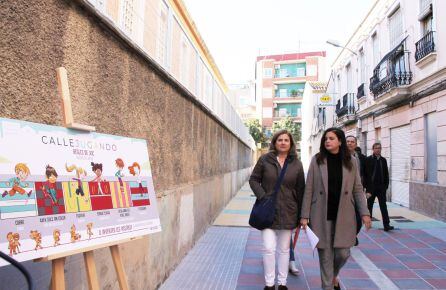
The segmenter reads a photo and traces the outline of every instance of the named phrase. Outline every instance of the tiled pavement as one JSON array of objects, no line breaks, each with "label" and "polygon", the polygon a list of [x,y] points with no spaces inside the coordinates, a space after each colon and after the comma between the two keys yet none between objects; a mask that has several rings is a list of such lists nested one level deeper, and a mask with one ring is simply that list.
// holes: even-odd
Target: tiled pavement
[{"label": "tiled pavement", "polygon": [[[341,289],[446,289],[446,224],[429,218],[396,205],[388,203],[389,211],[392,218],[392,223],[397,229],[390,232],[383,232],[381,221],[375,221],[371,230],[367,232],[362,231],[359,237],[359,246],[352,249],[351,257],[340,273]],[[236,289],[240,290],[263,289],[264,282],[261,254],[262,243],[260,232],[247,226],[248,217],[254,198],[246,184],[216,220],[214,224],[198,242],[160,289]],[[299,277],[288,275],[288,289],[320,289],[320,278],[317,254],[312,252],[304,235],[300,235],[297,247],[297,265],[301,272]],[[374,214],[377,219],[381,219],[377,203]]]}]

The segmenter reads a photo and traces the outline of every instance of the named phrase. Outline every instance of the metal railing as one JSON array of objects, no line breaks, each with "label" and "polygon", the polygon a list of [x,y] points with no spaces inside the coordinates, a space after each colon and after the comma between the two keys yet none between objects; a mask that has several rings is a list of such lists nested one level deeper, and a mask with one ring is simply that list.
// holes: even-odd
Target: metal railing
[{"label": "metal railing", "polygon": [[415,61],[419,61],[420,60],[429,54],[435,51],[434,32],[435,31],[431,31],[427,33],[416,43]]},{"label": "metal railing", "polygon": [[409,63],[409,51],[405,50],[403,42],[384,57],[375,69],[373,75],[370,80],[370,90],[374,96],[376,98],[385,92],[392,88],[408,85],[412,82],[412,74]]},{"label": "metal railing", "polygon": [[357,99],[359,99],[363,97],[364,95],[365,97],[364,84],[363,82],[358,88],[357,93]]},{"label": "metal railing", "polygon": [[[343,116],[346,115],[352,115],[356,113],[356,111],[355,98],[354,93],[346,93],[342,98],[342,99],[338,100],[336,107],[336,113],[338,118]],[[341,100],[342,102],[342,107],[341,104]]]}]

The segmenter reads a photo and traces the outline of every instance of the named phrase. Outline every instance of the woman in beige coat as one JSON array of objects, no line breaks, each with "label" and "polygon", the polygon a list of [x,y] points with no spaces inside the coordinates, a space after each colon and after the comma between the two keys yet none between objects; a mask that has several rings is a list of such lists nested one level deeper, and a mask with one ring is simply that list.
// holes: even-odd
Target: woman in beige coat
[{"label": "woman in beige coat", "polygon": [[355,206],[362,217],[362,221],[368,230],[371,225],[371,221],[362,187],[358,168],[347,148],[345,135],[342,130],[335,128],[329,128],[323,134],[320,146],[320,152],[313,157],[309,167],[301,214],[301,224],[306,230],[307,223],[319,238],[318,249],[321,273],[322,289],[340,289],[339,282],[336,278],[340,270],[350,256],[350,248],[354,245],[356,236],[356,229]]}]

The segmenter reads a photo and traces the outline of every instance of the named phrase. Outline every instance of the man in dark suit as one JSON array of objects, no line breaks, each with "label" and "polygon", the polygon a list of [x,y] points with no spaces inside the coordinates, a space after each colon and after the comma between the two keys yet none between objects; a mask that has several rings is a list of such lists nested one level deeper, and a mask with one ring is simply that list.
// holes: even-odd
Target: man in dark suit
[{"label": "man in dark suit", "polygon": [[[359,164],[358,168],[359,168],[360,175],[362,184],[364,184],[364,171],[366,156],[363,155],[359,147],[357,147],[357,138],[354,136],[350,135],[346,137],[346,144],[348,149],[352,156],[356,157]],[[356,215],[357,227],[357,233],[358,235],[360,231],[362,226],[362,220],[360,215],[358,211],[355,210]],[[357,246],[359,242],[358,243],[358,238],[356,238],[355,246]]]},{"label": "man in dark suit", "polygon": [[356,157],[358,159],[359,163],[361,181],[364,185],[364,176],[366,156],[362,154],[360,147],[357,147],[357,138],[354,136],[350,135],[346,137],[346,144],[352,156]]},{"label": "man in dark suit", "polygon": [[378,198],[380,208],[383,221],[384,229],[386,231],[392,230],[395,228],[390,225],[390,221],[386,204],[386,191],[388,187],[389,183],[389,174],[386,159],[381,156],[381,150],[382,148],[380,143],[376,143],[372,145],[373,153],[371,156],[367,157],[365,166],[364,179],[364,186],[366,189],[368,207],[370,212],[370,216],[372,216],[374,202],[376,197]]}]

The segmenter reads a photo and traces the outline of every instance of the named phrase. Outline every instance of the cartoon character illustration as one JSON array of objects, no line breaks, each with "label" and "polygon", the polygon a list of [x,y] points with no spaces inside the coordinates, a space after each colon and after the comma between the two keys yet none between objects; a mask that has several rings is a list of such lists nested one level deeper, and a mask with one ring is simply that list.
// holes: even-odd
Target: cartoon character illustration
[{"label": "cartoon character illustration", "polygon": [[135,162],[130,166],[128,167],[130,174],[137,177],[137,181],[139,185],[139,189],[141,193],[141,196],[143,196],[144,189],[143,189],[141,176],[140,175],[140,165],[136,162]]},{"label": "cartoon character illustration", "polygon": [[91,237],[93,234],[92,230],[93,224],[94,223],[89,223],[85,226],[87,226],[87,233],[89,237],[87,238],[91,239]]},{"label": "cartoon character illustration", "polygon": [[60,244],[60,230],[58,229],[54,229],[53,233],[54,245],[55,246],[61,245]]},{"label": "cartoon character illustration", "polygon": [[53,205],[58,204],[57,197],[56,183],[58,175],[55,169],[49,165],[47,165],[46,168],[46,172],[45,174],[47,178],[47,180],[42,186],[42,190],[46,197],[50,197],[52,201]]},{"label": "cartoon character illustration", "polygon": [[79,240],[80,240],[81,236],[80,234],[76,233],[76,228],[74,224],[71,227],[70,233],[71,235],[71,242],[73,243]]},{"label": "cartoon character illustration", "polygon": [[[27,165],[23,163],[19,163],[15,165],[15,171],[16,177],[9,179],[7,183],[5,184],[11,186],[11,188],[9,192],[5,190],[3,194],[2,193],[2,197],[4,197],[8,195],[13,196],[17,193],[21,194],[22,195],[26,193],[25,189],[24,188],[29,186],[25,183],[24,183],[27,178],[30,174],[30,171]],[[32,194],[32,190],[31,190],[27,193],[28,197]]]},{"label": "cartoon character illustration", "polygon": [[20,248],[19,248],[21,245],[19,241],[20,237],[21,236],[17,233],[15,233],[9,232],[7,235],[8,244],[9,254],[11,256],[14,254],[20,253]]},{"label": "cartoon character illustration", "polygon": [[102,163],[97,163],[91,162],[92,170],[95,173],[96,177],[91,181],[96,182],[97,182],[99,194],[103,195],[104,194],[101,187],[100,182],[105,181],[102,177],[102,172],[103,170]]},{"label": "cartoon character illustration", "polygon": [[122,159],[121,158],[117,158],[115,161],[116,166],[118,169],[118,170],[115,174],[119,181],[121,186],[123,186],[122,179],[122,177],[124,177],[123,171],[124,167],[124,163]]},{"label": "cartoon character illustration", "polygon": [[71,178],[76,181],[77,181],[78,185],[78,187],[76,190],[76,194],[79,195],[84,196],[84,193],[82,185],[82,181],[87,175],[86,171],[82,168],[75,165],[67,166],[69,165],[65,164],[66,170],[69,172],[73,172],[71,171],[76,170],[76,174],[77,178]]},{"label": "cartoon character illustration", "polygon": [[41,247],[42,239],[41,233],[36,230],[31,230],[30,233],[30,238],[35,241],[36,245],[34,250],[43,249],[42,245]]}]

